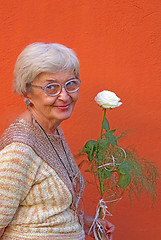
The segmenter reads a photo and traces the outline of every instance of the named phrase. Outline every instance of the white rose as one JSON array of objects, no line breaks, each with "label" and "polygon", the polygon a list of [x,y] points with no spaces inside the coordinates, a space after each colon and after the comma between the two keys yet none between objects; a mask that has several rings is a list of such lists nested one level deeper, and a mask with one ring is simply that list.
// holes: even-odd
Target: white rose
[{"label": "white rose", "polygon": [[119,102],[120,100],[121,99],[117,97],[115,93],[110,91],[104,90],[102,92],[98,93],[96,97],[95,96],[95,100],[99,106],[105,109],[108,108],[113,108],[118,107],[123,103]]}]

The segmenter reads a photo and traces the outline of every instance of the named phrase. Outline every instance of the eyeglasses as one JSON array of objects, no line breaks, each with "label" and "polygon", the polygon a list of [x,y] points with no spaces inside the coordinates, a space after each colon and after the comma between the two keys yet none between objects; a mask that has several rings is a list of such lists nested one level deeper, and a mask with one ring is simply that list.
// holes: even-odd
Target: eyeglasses
[{"label": "eyeglasses", "polygon": [[65,89],[67,93],[72,93],[76,92],[80,88],[81,80],[76,78],[71,78],[73,79],[70,79],[63,84],[57,83],[53,83],[47,84],[47,85],[43,87],[44,86],[33,85],[31,84],[32,87],[35,87],[43,89],[48,96],[56,96],[60,94],[62,90],[62,88],[66,88]]}]

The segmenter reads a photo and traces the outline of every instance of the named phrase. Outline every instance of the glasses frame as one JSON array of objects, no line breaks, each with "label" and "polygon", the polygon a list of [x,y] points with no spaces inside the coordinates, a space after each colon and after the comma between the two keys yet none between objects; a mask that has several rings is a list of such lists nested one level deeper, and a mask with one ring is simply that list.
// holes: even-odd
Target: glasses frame
[{"label": "glasses frame", "polygon": [[[47,85],[43,87],[43,86],[36,85],[32,84],[30,85],[33,87],[41,88],[48,96],[56,96],[60,94],[62,90],[63,87],[68,94],[73,93],[79,90],[81,82],[82,81],[78,78],[70,78],[72,79],[68,79],[64,84],[61,84],[56,82],[47,84]],[[76,90],[70,91],[66,88],[66,85],[71,81],[73,80],[78,80],[80,84],[79,85],[79,86]],[[47,87],[52,85],[55,84],[56,84],[60,86],[61,87],[59,92],[55,94],[51,94],[47,93]]]}]

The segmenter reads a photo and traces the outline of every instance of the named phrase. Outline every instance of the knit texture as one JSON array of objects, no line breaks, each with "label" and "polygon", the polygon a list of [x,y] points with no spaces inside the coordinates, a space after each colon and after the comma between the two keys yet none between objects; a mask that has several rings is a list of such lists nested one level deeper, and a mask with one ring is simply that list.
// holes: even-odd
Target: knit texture
[{"label": "knit texture", "polygon": [[85,239],[84,232],[75,213],[71,208],[72,200],[72,195],[68,187],[58,175],[56,171],[50,166],[39,156],[35,152],[31,147],[26,144],[18,142],[13,142],[1,150],[0,155],[0,228],[7,227],[1,240],[16,240],[34,239],[32,240],[41,239],[51,239],[74,240]]},{"label": "knit texture", "polygon": [[[73,184],[70,179],[68,173],[72,176],[78,174],[80,177],[81,192],[81,196],[84,188],[84,181],[82,176],[75,162],[72,154],[66,141],[62,130],[59,125],[57,129],[60,135],[47,134],[55,149],[55,150],[54,150],[47,138],[40,128],[25,120],[17,118],[5,131],[2,136],[0,140],[0,150],[1,150],[8,145],[14,142],[19,142],[24,143],[30,146],[35,152],[39,156],[48,163],[50,167],[52,167],[70,190],[73,196],[73,204],[76,196],[73,188]],[[65,152],[63,148],[61,141],[62,141],[65,148]],[[65,166],[65,168],[63,167],[62,162]],[[60,156],[61,160],[57,157]],[[58,154],[58,156],[55,151],[56,150]],[[66,159],[68,155],[68,160]],[[74,209],[74,204],[73,207]]]}]

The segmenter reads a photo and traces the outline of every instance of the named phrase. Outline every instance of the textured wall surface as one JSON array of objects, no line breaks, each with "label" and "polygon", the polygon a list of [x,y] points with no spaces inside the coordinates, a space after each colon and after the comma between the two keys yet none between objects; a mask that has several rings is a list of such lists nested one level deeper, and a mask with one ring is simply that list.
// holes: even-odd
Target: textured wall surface
[{"label": "textured wall surface", "polygon": [[[124,146],[131,145],[135,147],[140,155],[154,162],[161,171],[160,154],[161,129],[160,125],[161,119],[160,93],[161,83],[161,0],[155,0],[87,0],[17,0],[0,1],[0,72],[1,76],[0,112],[0,134],[25,108],[21,98],[12,92],[13,71],[16,58],[23,48],[28,44],[37,41],[62,43],[75,50],[80,60],[82,85],[80,91],[80,98],[71,119],[62,124],[68,142],[74,154],[77,154],[88,139],[97,139],[99,135],[102,116],[102,112],[93,99],[98,92],[105,89],[113,91],[121,98],[123,105],[109,113],[109,120],[112,128],[117,128],[121,132],[128,129],[129,135],[120,143]],[[112,212],[113,216],[108,219],[115,224],[116,228],[114,235],[114,240],[142,240],[161,239],[161,188],[159,183],[157,200],[152,208],[151,203],[151,196],[143,194],[139,199],[134,199],[131,207],[127,195],[115,205]],[[84,199],[87,212],[94,214],[98,199],[97,191],[92,184],[88,184],[90,177],[87,173],[83,172],[87,181]]]}]

